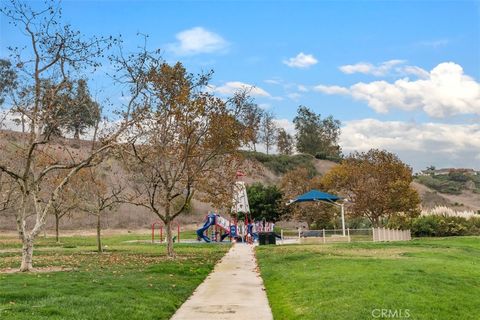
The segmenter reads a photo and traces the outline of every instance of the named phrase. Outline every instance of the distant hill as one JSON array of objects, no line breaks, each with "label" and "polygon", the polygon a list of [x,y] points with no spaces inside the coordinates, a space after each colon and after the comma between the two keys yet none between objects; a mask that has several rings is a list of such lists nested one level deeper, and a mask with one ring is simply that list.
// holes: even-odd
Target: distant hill
[{"label": "distant hill", "polygon": [[459,169],[450,168],[446,169],[432,170],[429,171],[425,170],[420,174],[415,176],[415,181],[441,193],[450,194],[456,194],[458,195],[465,191],[471,190],[472,191],[480,194],[480,173],[472,169]]},{"label": "distant hill", "polygon": [[480,173],[471,169],[461,169],[450,168],[443,169],[424,171],[419,175],[415,176],[413,185],[422,197],[422,203],[424,207],[429,208],[439,205],[443,205],[460,210],[471,210],[476,211],[480,210]]},{"label": "distant hill", "polygon": [[[244,152],[247,169],[251,169],[247,176],[243,179],[246,183],[261,182],[265,184],[278,184],[283,174],[300,166],[306,167],[315,172],[323,174],[336,164],[332,161],[316,159],[312,156],[302,154],[290,156],[276,155],[268,155],[256,152]],[[104,214],[103,224],[107,228],[120,228],[129,229],[149,227],[153,221],[158,220],[156,216],[143,208],[125,204],[113,212]],[[91,228],[95,227],[95,218],[80,212],[75,212],[69,217],[65,217],[61,222],[61,229],[70,229]],[[211,207],[207,204],[194,200],[192,204],[192,213],[183,215],[176,220],[183,225],[200,223]],[[0,150],[6,150],[14,144],[19,144],[27,136],[19,132],[0,130]],[[57,138],[54,142],[60,145],[66,145],[73,149],[81,151],[90,147],[90,143],[86,141],[63,138]],[[0,212],[0,229],[6,229],[11,230],[15,229],[15,221],[11,212]],[[113,159],[108,159],[108,167],[112,168],[121,177],[124,173],[120,166],[115,164]],[[49,217],[47,224],[49,228],[53,228],[53,217]],[[107,175],[112,174],[112,170],[104,172]]]}]

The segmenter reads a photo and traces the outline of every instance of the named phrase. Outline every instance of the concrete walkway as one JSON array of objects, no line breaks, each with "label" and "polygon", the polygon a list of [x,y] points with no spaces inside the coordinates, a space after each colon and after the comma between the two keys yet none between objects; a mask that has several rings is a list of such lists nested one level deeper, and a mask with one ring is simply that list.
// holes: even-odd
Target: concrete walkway
[{"label": "concrete walkway", "polygon": [[206,319],[211,320],[248,319],[269,320],[273,319],[271,311],[263,285],[262,279],[257,271],[257,266],[254,254],[253,246],[240,243],[234,245],[230,250],[216,266],[214,270],[200,286],[195,291],[192,295],[177,311],[171,319],[174,320],[201,320]]}]

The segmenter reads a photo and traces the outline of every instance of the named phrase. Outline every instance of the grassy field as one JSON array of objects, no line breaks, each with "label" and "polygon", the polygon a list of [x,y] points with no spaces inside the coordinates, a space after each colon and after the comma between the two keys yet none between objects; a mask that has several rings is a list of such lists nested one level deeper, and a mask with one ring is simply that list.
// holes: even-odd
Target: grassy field
[{"label": "grassy field", "polygon": [[401,319],[478,319],[480,292],[480,237],[460,237],[456,238],[414,240],[410,242],[333,244],[327,245],[302,245],[258,247],[257,254],[262,275],[275,319],[363,319],[393,318]]},{"label": "grassy field", "polygon": [[[210,272],[214,265],[228,249],[229,245],[187,244],[176,244],[177,259],[173,260],[165,258],[165,246],[146,243],[124,242],[131,240],[144,238],[149,239],[148,235],[129,234],[105,237],[104,242],[108,250],[103,254],[95,253],[95,237],[61,237],[61,244],[56,244],[54,239],[39,238],[35,253],[34,267],[63,266],[72,269],[70,271],[30,274],[0,274],[0,319],[168,319]],[[19,243],[15,238],[0,237],[0,269],[19,267]]]}]

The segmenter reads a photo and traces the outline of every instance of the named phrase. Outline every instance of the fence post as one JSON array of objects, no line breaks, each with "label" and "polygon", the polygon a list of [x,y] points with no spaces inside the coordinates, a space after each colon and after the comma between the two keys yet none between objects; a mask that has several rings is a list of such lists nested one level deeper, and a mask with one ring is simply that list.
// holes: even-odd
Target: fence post
[{"label": "fence post", "polygon": [[152,224],[152,235],[151,236],[152,240],[151,241],[153,245],[154,243],[154,236],[155,238],[154,229],[154,224]]},{"label": "fence post", "polygon": [[284,236],[283,229],[281,229],[281,243],[284,244]]},{"label": "fence post", "polygon": [[323,241],[324,245],[326,242],[325,233],[325,229],[322,229],[322,233]]},{"label": "fence post", "polygon": [[373,242],[376,242],[376,238],[375,229],[376,228],[372,227],[372,234]]},{"label": "fence post", "polygon": [[300,226],[298,229],[298,237],[300,241],[301,235],[301,231],[302,227]]},{"label": "fence post", "polygon": [[348,242],[351,242],[350,233],[350,228],[347,228]]}]

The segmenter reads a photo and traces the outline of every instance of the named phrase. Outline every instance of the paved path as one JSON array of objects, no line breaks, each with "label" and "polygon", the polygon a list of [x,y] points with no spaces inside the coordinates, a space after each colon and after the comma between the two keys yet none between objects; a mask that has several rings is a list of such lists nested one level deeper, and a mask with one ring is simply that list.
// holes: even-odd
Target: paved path
[{"label": "paved path", "polygon": [[177,311],[170,320],[201,320],[205,319],[212,320],[248,319],[269,320],[273,319],[271,311],[263,285],[262,279],[257,271],[257,267],[254,252],[253,246],[239,243],[234,245],[230,250],[216,266],[214,270],[200,286],[195,291],[192,295]]}]

